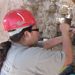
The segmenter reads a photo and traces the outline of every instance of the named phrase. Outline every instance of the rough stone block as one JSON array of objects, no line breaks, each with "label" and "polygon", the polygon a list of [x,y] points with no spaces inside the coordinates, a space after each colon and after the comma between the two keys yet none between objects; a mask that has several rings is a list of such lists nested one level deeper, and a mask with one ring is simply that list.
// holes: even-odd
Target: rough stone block
[{"label": "rough stone block", "polygon": [[66,5],[62,5],[59,10],[59,13],[62,14],[67,14],[68,12],[68,6]]}]

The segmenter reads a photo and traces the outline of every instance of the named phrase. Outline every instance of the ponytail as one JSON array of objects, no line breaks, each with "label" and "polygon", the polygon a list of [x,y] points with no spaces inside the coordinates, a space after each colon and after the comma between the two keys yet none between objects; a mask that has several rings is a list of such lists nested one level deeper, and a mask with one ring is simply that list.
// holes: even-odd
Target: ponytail
[{"label": "ponytail", "polygon": [[0,70],[1,70],[4,60],[5,62],[6,56],[8,51],[11,46],[11,42],[7,41],[6,42],[2,42],[0,45]]}]

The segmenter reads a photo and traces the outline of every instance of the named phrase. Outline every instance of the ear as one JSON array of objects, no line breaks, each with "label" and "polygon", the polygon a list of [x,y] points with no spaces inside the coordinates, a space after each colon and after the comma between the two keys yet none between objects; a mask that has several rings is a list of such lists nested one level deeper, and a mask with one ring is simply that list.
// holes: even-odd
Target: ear
[{"label": "ear", "polygon": [[25,31],[24,34],[24,36],[28,38],[29,37],[31,36],[31,33],[27,31]]}]

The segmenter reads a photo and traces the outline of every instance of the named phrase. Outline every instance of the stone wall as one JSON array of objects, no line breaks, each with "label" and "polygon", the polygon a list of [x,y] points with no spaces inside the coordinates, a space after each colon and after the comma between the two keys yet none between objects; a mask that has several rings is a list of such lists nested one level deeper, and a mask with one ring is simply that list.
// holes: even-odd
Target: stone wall
[{"label": "stone wall", "polygon": [[42,22],[41,24],[37,24],[39,29],[40,29],[40,38],[49,38],[47,39],[60,35],[59,24],[65,21],[66,18],[68,18],[72,20],[71,25],[71,26],[75,26],[74,19],[74,12],[75,14],[74,10],[72,13],[72,9],[74,9],[74,2],[73,2],[74,0],[73,1],[69,0],[15,0],[17,1],[13,0],[9,0],[5,1],[6,0],[1,0],[0,3],[1,3],[1,7],[0,9],[1,9],[0,13],[2,14],[0,14],[2,17],[1,16],[0,21],[2,21],[2,19],[7,12],[13,9],[19,8],[23,8],[28,10],[32,12],[35,17],[37,21],[42,21]]},{"label": "stone wall", "polygon": [[[46,38],[47,39],[52,38],[56,36],[59,36],[61,34],[59,28],[59,24],[65,21],[66,22],[71,21],[68,23],[72,26],[75,26],[74,23],[71,23],[72,17],[73,19],[72,14],[73,16],[72,11],[74,3],[73,1],[69,0],[24,0],[24,4],[20,7],[26,9],[32,12],[34,15],[37,21],[42,21],[42,23],[41,24],[37,24],[39,29],[40,29],[40,38]],[[74,22],[73,20],[72,22]]]},{"label": "stone wall", "polygon": [[[1,5],[0,6],[1,6],[0,10],[1,8],[0,13],[1,17],[0,18],[0,23],[3,24],[1,23],[4,16],[7,12],[13,9],[20,8],[26,9],[32,12],[34,16],[36,19],[36,21],[42,21],[42,23],[38,24],[37,25],[40,30],[40,34],[39,34],[41,39],[44,38],[48,39],[51,38],[61,35],[59,28],[59,24],[65,21],[66,21],[67,23],[68,21],[71,26],[75,26],[75,22],[74,24],[75,18],[74,20],[75,16],[74,18],[75,14],[74,16],[75,11],[72,9],[74,9],[75,5],[74,7],[74,2],[71,0],[15,0],[17,1],[13,0],[9,0],[5,1],[6,0],[1,0],[0,3]],[[6,33],[4,34],[7,38],[8,37]],[[5,38],[1,39],[4,41]],[[73,13],[72,11],[73,10]],[[2,29],[2,26],[1,27]]]},{"label": "stone wall", "polygon": [[0,42],[7,40],[8,36],[7,32],[3,32],[2,23],[3,18],[4,16],[7,12],[9,5],[8,7],[9,0],[0,0]]}]

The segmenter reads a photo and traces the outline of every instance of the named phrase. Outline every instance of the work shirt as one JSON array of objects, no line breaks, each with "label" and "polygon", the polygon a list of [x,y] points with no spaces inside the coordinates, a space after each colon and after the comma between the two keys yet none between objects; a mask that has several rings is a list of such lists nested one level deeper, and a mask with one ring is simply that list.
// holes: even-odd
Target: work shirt
[{"label": "work shirt", "polygon": [[62,51],[55,51],[47,50],[43,48],[40,48],[44,46],[44,43],[42,42],[38,42],[38,44],[34,46],[41,46],[39,47],[30,47],[30,48],[26,46],[20,45],[22,44],[13,43],[11,46],[11,47],[8,52],[7,57],[4,63],[3,62],[3,66],[1,70],[1,75],[58,75],[60,70],[61,70],[64,64],[65,60],[66,57],[64,52]]}]

